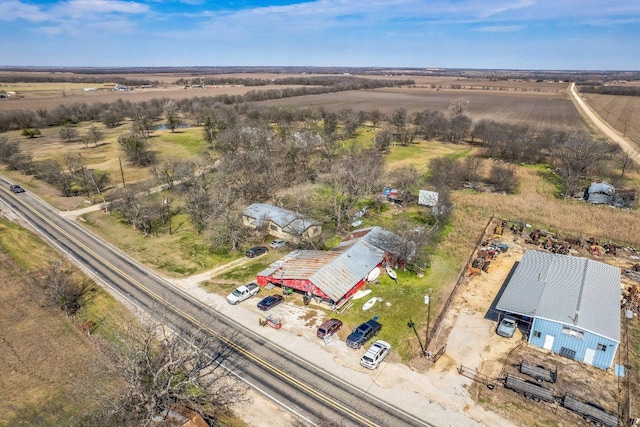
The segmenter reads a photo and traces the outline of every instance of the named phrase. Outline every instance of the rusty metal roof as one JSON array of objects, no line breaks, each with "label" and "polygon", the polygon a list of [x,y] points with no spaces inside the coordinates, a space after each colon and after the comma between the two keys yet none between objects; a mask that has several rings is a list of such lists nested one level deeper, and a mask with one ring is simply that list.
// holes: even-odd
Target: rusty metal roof
[{"label": "rusty metal roof", "polygon": [[338,301],[359,282],[365,278],[370,271],[381,263],[385,257],[385,251],[372,243],[379,243],[395,235],[378,227],[373,227],[364,234],[365,230],[359,230],[355,233],[358,237],[349,236],[336,247],[328,251],[298,250],[292,252],[272,264],[266,269],[257,275],[262,276],[270,276],[278,280],[308,280],[334,301]]}]

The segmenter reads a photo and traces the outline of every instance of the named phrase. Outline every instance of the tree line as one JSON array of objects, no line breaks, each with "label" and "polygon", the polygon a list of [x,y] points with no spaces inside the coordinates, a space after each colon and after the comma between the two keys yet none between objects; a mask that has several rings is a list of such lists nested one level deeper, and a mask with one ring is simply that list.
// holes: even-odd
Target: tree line
[{"label": "tree line", "polygon": [[91,84],[114,83],[129,86],[154,85],[160,85],[159,81],[155,80],[125,78],[120,76],[70,76],[66,75],[62,76],[53,74],[46,75],[42,74],[38,75],[10,74],[0,74],[0,80],[4,83],[87,83]]},{"label": "tree line", "polygon": [[[22,110],[12,110],[0,111],[0,132],[5,132],[10,130],[35,129],[51,126],[60,126],[68,122],[75,123],[87,121],[100,121],[109,127],[117,127],[126,117],[134,119],[143,115],[150,120],[155,120],[160,117],[164,106],[172,100],[163,98],[136,103],[120,100],[110,103],[97,103],[93,104],[83,103],[62,104],[52,110],[40,109],[36,111]],[[223,94],[212,97],[197,97],[181,101],[178,105],[184,107],[188,104],[190,108],[183,108],[183,112],[187,114],[204,106],[210,106],[218,104],[227,105],[233,105],[259,101],[325,93],[393,86],[413,83],[412,81],[376,80],[370,79],[346,78],[331,79],[323,78],[317,81],[330,81],[329,85],[323,85],[319,83],[307,83],[314,85],[307,87],[273,89],[262,91],[250,91],[243,95],[235,95]]]},{"label": "tree line", "polygon": [[631,96],[640,96],[640,87],[634,86],[626,86],[604,85],[584,85],[580,87],[580,91],[584,93],[592,93],[608,95]]}]

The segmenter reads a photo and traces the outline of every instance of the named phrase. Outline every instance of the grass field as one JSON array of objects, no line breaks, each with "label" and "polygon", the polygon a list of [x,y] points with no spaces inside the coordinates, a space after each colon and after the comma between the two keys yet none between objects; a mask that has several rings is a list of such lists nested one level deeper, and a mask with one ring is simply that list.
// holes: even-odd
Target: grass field
[{"label": "grass field", "polygon": [[56,260],[62,260],[62,268],[71,269],[55,252],[34,234],[7,220],[0,218],[0,275],[3,279],[0,299],[0,360],[4,369],[0,378],[0,425],[81,426],[86,424],[85,419],[110,392],[111,387],[117,385],[118,381],[109,370],[107,361],[79,326],[82,319],[91,319],[99,324],[98,333],[106,332],[115,323],[132,316],[103,291],[96,289],[91,300],[81,311],[77,319],[65,318],[62,312],[54,307],[43,306],[38,289],[28,280],[28,274]]},{"label": "grass field", "polygon": [[607,122],[622,135],[634,142],[636,147],[640,149],[640,97],[636,96],[627,96],[605,95],[587,93],[581,94],[590,107],[605,121]]}]

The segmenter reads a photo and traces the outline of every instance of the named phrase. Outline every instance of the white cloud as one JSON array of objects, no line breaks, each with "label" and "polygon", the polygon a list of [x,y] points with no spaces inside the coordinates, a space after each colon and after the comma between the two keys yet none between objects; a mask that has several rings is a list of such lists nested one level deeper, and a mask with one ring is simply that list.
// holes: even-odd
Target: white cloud
[{"label": "white cloud", "polygon": [[148,12],[150,8],[146,5],[141,3],[115,0],[73,0],[59,4],[57,9],[60,14],[76,17],[81,17],[90,14],[109,14],[113,13],[122,14],[139,14]]},{"label": "white cloud", "polygon": [[0,3],[0,20],[6,21],[25,20],[32,22],[43,22],[48,19],[47,15],[37,6],[23,3],[19,1],[10,0],[8,1],[4,1]]}]

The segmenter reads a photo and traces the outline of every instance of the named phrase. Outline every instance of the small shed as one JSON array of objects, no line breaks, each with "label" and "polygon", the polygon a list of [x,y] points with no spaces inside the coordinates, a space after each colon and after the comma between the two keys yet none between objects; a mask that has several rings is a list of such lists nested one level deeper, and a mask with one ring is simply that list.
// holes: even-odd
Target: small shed
[{"label": "small shed", "polygon": [[437,205],[439,197],[439,193],[434,191],[420,190],[419,193],[418,205],[430,207],[434,207]]},{"label": "small shed", "polygon": [[605,182],[594,182],[588,187],[587,192],[587,202],[595,204],[612,204],[615,193],[615,187]]}]

